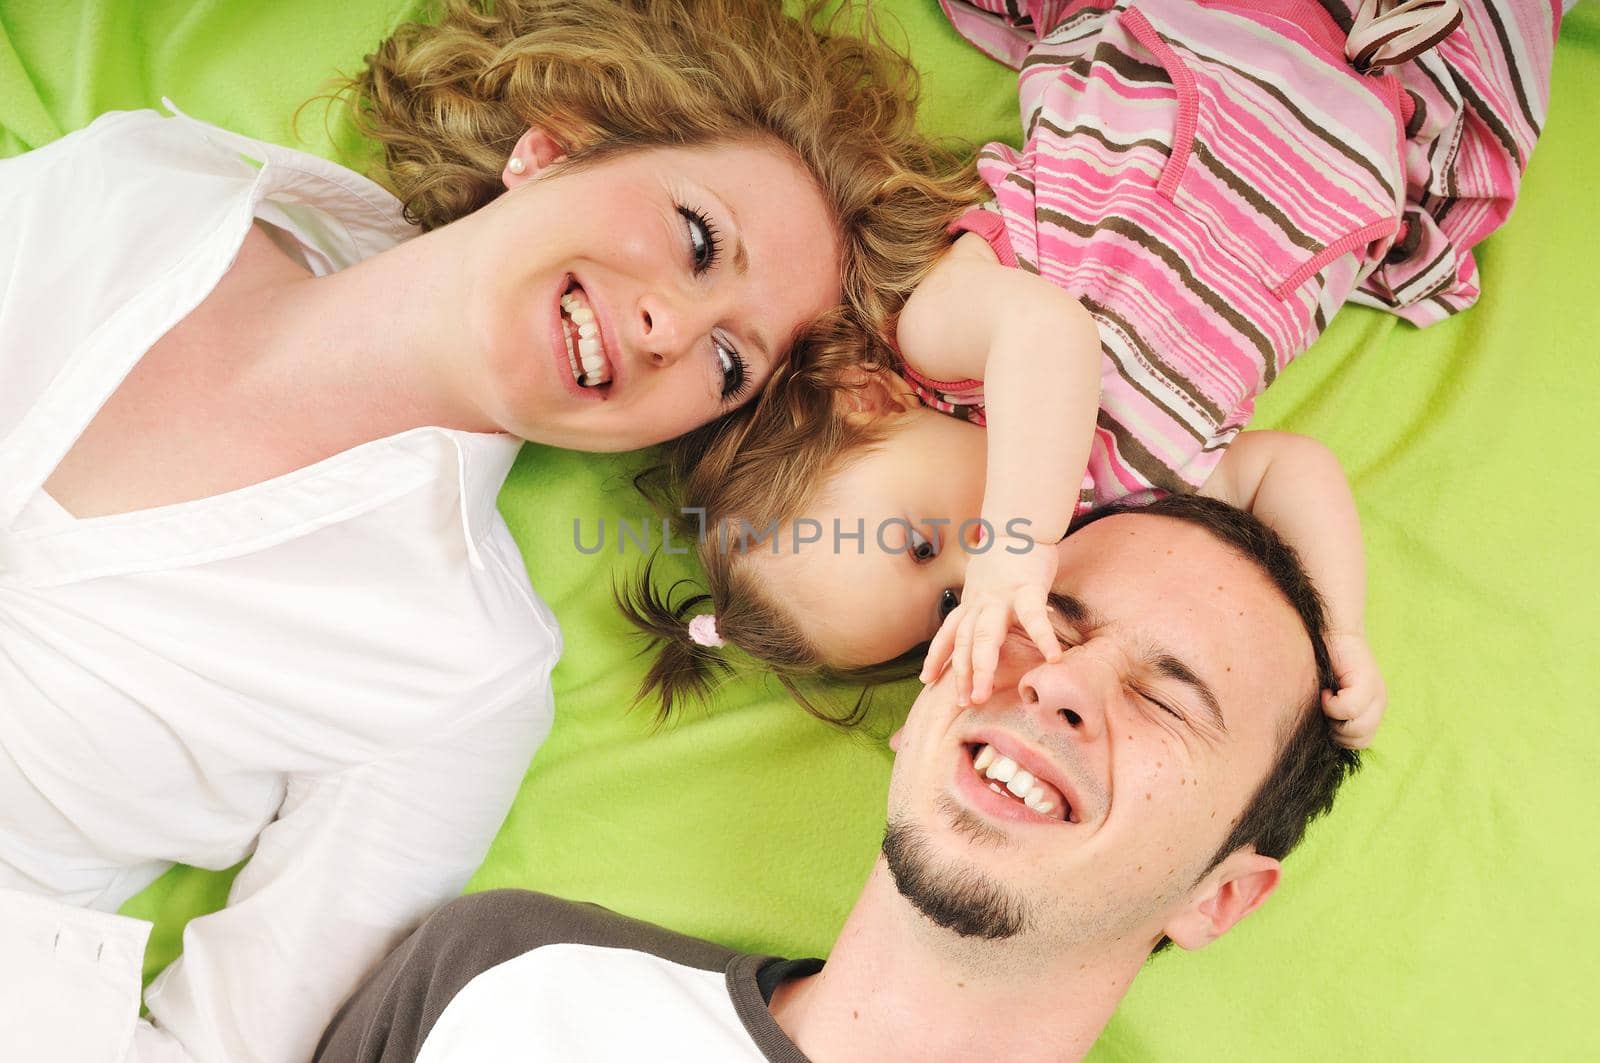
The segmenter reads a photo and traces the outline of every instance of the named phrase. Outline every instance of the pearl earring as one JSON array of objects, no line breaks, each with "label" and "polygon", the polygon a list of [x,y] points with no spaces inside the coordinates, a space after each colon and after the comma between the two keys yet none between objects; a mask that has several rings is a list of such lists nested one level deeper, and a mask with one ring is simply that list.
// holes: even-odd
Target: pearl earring
[{"label": "pearl earring", "polygon": [[506,167],[512,174],[521,175],[525,170],[525,165],[521,158],[516,156],[511,156]]}]

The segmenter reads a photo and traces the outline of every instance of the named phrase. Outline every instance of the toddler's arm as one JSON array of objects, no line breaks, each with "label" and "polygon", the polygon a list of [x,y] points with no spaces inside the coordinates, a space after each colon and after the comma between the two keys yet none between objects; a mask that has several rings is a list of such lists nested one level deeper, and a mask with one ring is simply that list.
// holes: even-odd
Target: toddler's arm
[{"label": "toddler's arm", "polygon": [[1366,578],[1360,524],[1348,482],[1336,458],[1325,446],[1307,437],[1273,431],[1241,432],[1199,492],[1251,511],[1281,535],[1297,551],[1328,606],[1328,647],[1341,690],[1323,692],[1323,708],[1336,722],[1340,742],[1355,749],[1369,745],[1387,704],[1384,684],[1364,633]]},{"label": "toddler's arm", "polygon": [[1044,606],[1055,572],[1055,551],[1047,548],[1060,539],[1072,517],[1090,450],[1099,401],[1100,343],[1096,323],[1078,301],[1051,282],[1026,271],[1001,265],[985,241],[970,233],[962,236],[911,296],[896,329],[903,358],[920,373],[940,380],[982,380],[987,420],[986,478],[982,517],[994,534],[969,563],[960,606],[950,614],[931,645],[922,675],[927,682],[950,660],[956,676],[959,700],[985,701],[1012,614],[1049,660],[1061,653]]}]

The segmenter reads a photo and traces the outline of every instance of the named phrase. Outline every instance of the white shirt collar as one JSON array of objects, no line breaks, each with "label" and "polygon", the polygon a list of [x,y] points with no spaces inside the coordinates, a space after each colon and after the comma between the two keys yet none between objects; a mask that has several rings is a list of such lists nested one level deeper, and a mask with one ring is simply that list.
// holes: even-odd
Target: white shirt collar
[{"label": "white shirt collar", "polygon": [[[173,122],[238,158],[242,182],[232,194],[242,198],[240,217],[259,216],[263,210],[277,210],[298,241],[327,268],[339,269],[388,249],[420,232],[405,221],[400,202],[381,186],[355,172],[305,152],[249,138],[185,115],[169,100],[163,101],[174,117],[165,120],[147,112],[150,121]],[[81,348],[67,362],[87,362],[71,381],[56,377],[31,412],[50,416],[28,417],[0,454],[0,466],[21,463],[28,468],[11,470],[10,490],[0,489],[0,527],[4,527],[38,487],[72,437],[54,440],[52,429],[93,415],[86,405],[99,406],[108,375],[117,375],[132,355],[124,346],[142,342],[122,329],[89,328],[77,345],[114,348],[85,357]],[[431,433],[444,437],[453,444],[462,528],[473,565],[482,566],[478,544],[496,526],[498,492],[520,448],[520,441],[508,435],[470,433],[441,428],[424,428],[390,437],[389,442],[410,449]],[[110,518],[81,523],[73,540],[123,538],[127,531],[111,527],[124,522]],[[155,307],[151,314],[165,314],[191,296],[177,290],[140,292]],[[145,562],[168,556],[175,543],[152,544]],[[137,523],[148,530],[163,522],[164,515],[146,510]],[[215,283],[216,276],[202,271],[180,283],[198,285]],[[165,271],[157,271],[155,285],[178,283]],[[120,563],[137,565],[144,549],[119,559]],[[62,576],[83,571],[79,565],[55,566]],[[146,332],[159,335],[168,322],[152,322]],[[143,174],[145,180],[161,180],[159,170]],[[108,293],[114,302],[127,300],[126,294]],[[223,269],[228,256],[222,255],[214,268]],[[282,514],[286,529],[294,518]]]},{"label": "white shirt collar", "polygon": [[[241,135],[192,117],[181,111],[169,98],[163,97],[162,104],[175,118],[212,143],[232,149],[259,167],[261,174],[253,195],[253,204],[269,198],[302,202],[340,220],[354,256],[348,261],[339,261],[344,255],[334,256],[340,268],[378,253],[420,233],[420,229],[405,221],[401,202],[383,187],[354,171],[311,154]],[[326,253],[344,249],[318,248]]]}]

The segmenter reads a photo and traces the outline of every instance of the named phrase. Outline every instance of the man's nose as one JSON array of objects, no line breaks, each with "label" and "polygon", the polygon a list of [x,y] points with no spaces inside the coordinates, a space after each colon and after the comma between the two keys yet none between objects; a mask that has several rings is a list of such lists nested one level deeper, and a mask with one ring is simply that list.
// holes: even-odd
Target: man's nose
[{"label": "man's nose", "polygon": [[1083,652],[1082,646],[1068,650],[1056,663],[1041,662],[1023,674],[1017,684],[1023,703],[1048,719],[1040,721],[1053,728],[1067,727],[1081,742],[1091,743],[1099,740],[1105,733],[1105,713],[1111,685],[1115,680],[1114,669],[1109,663]]}]

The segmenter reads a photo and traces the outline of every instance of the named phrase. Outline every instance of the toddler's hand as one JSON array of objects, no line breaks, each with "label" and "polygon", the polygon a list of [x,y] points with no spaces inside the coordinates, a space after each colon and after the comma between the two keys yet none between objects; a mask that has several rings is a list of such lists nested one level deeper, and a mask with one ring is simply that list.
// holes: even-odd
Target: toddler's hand
[{"label": "toddler's hand", "polygon": [[1371,744],[1386,707],[1386,690],[1379,668],[1364,635],[1359,633],[1335,632],[1327,637],[1332,666],[1342,689],[1336,694],[1327,690],[1322,691],[1322,708],[1335,722],[1335,738],[1346,748],[1361,749]]},{"label": "toddler's hand", "polygon": [[1057,661],[1062,653],[1045,605],[1057,568],[1057,551],[1048,544],[1032,543],[1026,553],[1009,552],[1003,539],[969,563],[960,604],[948,615],[930,645],[921,674],[924,684],[936,679],[948,661],[956,676],[958,704],[983,703],[991,695],[1000,649],[1011,628],[1013,615],[1047,660]]}]

